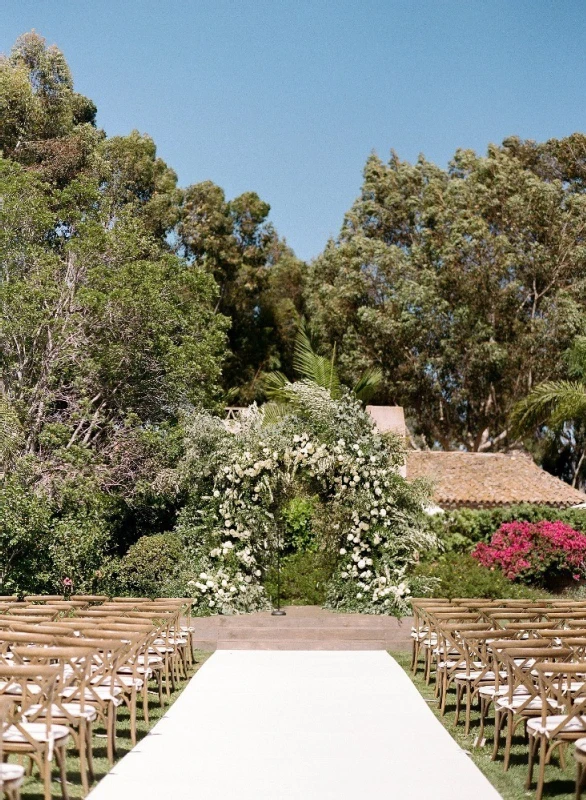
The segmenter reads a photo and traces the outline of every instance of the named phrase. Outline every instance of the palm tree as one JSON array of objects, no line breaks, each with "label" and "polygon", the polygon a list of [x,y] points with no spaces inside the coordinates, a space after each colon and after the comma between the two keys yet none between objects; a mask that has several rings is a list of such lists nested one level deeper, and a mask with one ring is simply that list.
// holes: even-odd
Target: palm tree
[{"label": "palm tree", "polygon": [[[336,367],[336,349],[334,345],[331,358],[327,358],[318,354],[315,350],[306,329],[305,322],[301,320],[297,332],[293,357],[293,368],[299,380],[311,382],[327,390],[333,399],[341,399],[343,391],[342,386]],[[271,419],[281,416],[285,413],[289,399],[284,389],[291,383],[283,373],[277,371],[268,373],[263,377],[262,386],[269,400],[271,408],[265,407],[265,417]],[[365,403],[373,396],[383,380],[382,371],[377,367],[365,371],[353,387],[352,392],[357,399]]]},{"label": "palm tree", "polygon": [[[518,435],[533,431],[538,427],[544,425],[553,431],[560,431],[571,426],[575,428],[586,428],[586,337],[578,337],[571,348],[567,351],[565,359],[567,365],[568,379],[546,381],[538,385],[521,401],[514,408],[511,417],[513,431]],[[575,472],[574,483],[575,483],[586,454],[583,452]]]}]

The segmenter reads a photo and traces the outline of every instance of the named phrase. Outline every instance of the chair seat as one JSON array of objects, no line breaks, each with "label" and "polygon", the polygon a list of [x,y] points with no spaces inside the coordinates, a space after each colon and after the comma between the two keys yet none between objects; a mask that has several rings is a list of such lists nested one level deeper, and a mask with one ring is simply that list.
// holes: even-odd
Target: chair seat
[{"label": "chair seat", "polygon": [[2,784],[19,784],[23,781],[25,772],[24,767],[18,764],[6,763],[0,763],[0,788]]},{"label": "chair seat", "polygon": [[[555,730],[567,719],[565,715],[551,715],[546,718],[546,726],[542,725],[541,717],[528,720],[527,724],[528,732],[534,735],[539,734],[544,734],[549,737],[551,731]],[[575,716],[569,719],[567,723],[560,729],[559,733],[577,733],[581,731],[586,732],[586,716]]]},{"label": "chair seat", "polygon": [[139,655],[137,659],[139,664],[145,664],[145,662],[150,666],[158,665],[163,663],[163,658],[159,655],[149,653],[149,656]]},{"label": "chair seat", "polygon": [[[100,700],[113,702],[117,706],[122,702],[121,696],[123,690],[118,686],[113,686],[109,685],[92,685],[92,688],[86,688],[84,698],[87,702],[92,703],[96,702],[96,697]],[[72,697],[78,693],[76,687],[69,687],[60,695],[66,699]]]},{"label": "chair seat", "polygon": [[18,725],[24,730],[20,730],[15,726],[11,726],[3,735],[3,743],[29,743],[24,731],[33,739],[38,742],[50,742],[54,743],[64,740],[69,736],[70,732],[68,728],[62,725],[56,724],[47,725],[41,722],[22,722]]},{"label": "chair seat", "polygon": [[[7,681],[2,681],[0,684],[0,694],[4,694],[12,696],[20,696],[22,693],[22,686],[18,683],[11,683]],[[39,694],[41,691],[41,687],[31,683],[27,685],[27,692],[31,695]]]},{"label": "chair seat", "polygon": [[187,639],[179,637],[180,638],[170,637],[166,637],[159,639],[155,640],[154,645],[156,646],[168,644],[177,646],[186,645],[187,643]]},{"label": "chair seat", "polygon": [[[479,690],[479,694],[486,697],[493,697],[507,695],[509,691],[509,685],[502,685],[497,688],[494,686],[481,686]],[[521,686],[516,688],[513,693],[516,696],[527,696],[529,693],[525,687]]]},{"label": "chair seat", "polygon": [[[457,673],[455,676],[455,680],[464,682],[476,680],[480,678],[483,680],[494,682],[496,677],[494,672],[490,671],[483,674],[483,670],[474,670],[467,673]],[[506,678],[507,674],[506,672],[500,672],[500,678]]]},{"label": "chair seat", "polygon": [[139,690],[144,686],[144,680],[140,678],[135,678],[129,674],[122,674],[118,673],[117,680],[124,684],[125,686],[129,688],[133,687]]},{"label": "chair seat", "polygon": [[[70,702],[66,702],[61,706],[54,704],[52,705],[51,714],[54,719],[61,720],[68,719],[68,715],[75,719],[79,719],[83,718],[92,723],[97,717],[97,710],[93,707],[87,704],[82,711],[80,703]],[[40,709],[40,705],[33,705],[27,711],[25,716],[29,715],[34,717]],[[40,718],[44,719],[47,713],[41,713]]]},{"label": "chair seat", "polygon": [[[541,711],[542,705],[541,698],[538,696],[532,698],[529,702],[527,701],[528,695],[518,695],[513,697],[510,701],[508,697],[498,697],[495,704],[500,708],[506,708],[513,711],[523,707],[523,712],[537,711]],[[559,704],[554,699],[548,699],[548,706],[551,708],[558,708]]]}]

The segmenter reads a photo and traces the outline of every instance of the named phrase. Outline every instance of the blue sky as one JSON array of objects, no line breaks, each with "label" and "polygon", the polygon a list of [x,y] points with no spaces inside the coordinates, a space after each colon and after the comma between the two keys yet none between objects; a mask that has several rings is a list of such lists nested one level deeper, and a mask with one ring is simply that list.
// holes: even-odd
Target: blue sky
[{"label": "blue sky", "polygon": [[414,160],[420,152],[444,166],[458,146],[484,151],[488,143],[513,134],[540,140],[586,130],[586,5],[583,0],[229,0],[2,0],[0,51],[8,51],[17,35],[33,27],[63,50],[73,70],[77,90],[91,97],[98,106],[98,123],[109,135],[129,133],[134,127],[154,137],[160,154],[178,173],[181,186],[209,178],[224,187],[228,198],[252,189],[272,205],[271,219],[300,257],[313,258],[339,230],[343,216],[360,190],[362,168],[372,149],[385,159],[393,147],[403,159]]}]

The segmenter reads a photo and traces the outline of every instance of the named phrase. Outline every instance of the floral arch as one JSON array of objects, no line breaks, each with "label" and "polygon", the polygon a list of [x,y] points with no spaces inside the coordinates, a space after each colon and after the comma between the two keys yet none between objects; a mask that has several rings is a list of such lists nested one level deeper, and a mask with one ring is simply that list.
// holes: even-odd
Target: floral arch
[{"label": "floral arch", "polygon": [[396,437],[380,436],[363,407],[349,394],[335,401],[326,390],[307,381],[288,385],[286,411],[269,423],[266,408],[251,407],[236,432],[229,432],[219,418],[195,412],[187,424],[186,452],[178,476],[189,497],[176,526],[188,549],[190,567],[183,577],[184,588],[196,599],[199,613],[242,613],[271,607],[262,581],[279,539],[279,528],[284,502],[307,489],[318,494],[326,513],[322,545],[336,555],[334,572],[327,588],[327,607],[370,613],[401,614],[407,610],[410,592],[422,589],[414,585],[408,574],[420,551],[435,543],[424,514],[425,486],[407,482],[398,472],[404,458],[403,443]]}]

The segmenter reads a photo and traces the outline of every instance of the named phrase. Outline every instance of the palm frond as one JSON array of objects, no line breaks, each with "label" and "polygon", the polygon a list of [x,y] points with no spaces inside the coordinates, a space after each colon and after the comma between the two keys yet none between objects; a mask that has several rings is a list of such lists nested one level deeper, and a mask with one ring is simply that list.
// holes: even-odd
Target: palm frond
[{"label": "palm frond", "polygon": [[518,434],[526,433],[538,425],[547,423],[553,428],[559,427],[569,420],[586,420],[586,385],[578,381],[563,381],[547,381],[537,386],[514,408],[511,418],[513,429]]},{"label": "palm frond", "polygon": [[333,398],[340,398],[340,383],[335,366],[335,347],[331,359],[318,355],[315,351],[304,325],[300,324],[296,339],[293,360],[293,368],[301,379],[312,381],[323,388],[327,389]]},{"label": "palm frond", "polygon": [[270,400],[282,400],[282,389],[289,384],[289,382],[286,376],[282,373],[278,371],[275,371],[263,374],[259,382],[262,389]]},{"label": "palm frond", "polygon": [[278,423],[291,412],[291,407],[289,403],[283,402],[272,401],[262,405],[262,426],[264,427]]},{"label": "palm frond", "polygon": [[381,368],[375,367],[365,371],[354,386],[352,391],[358,400],[365,403],[375,394],[383,381],[383,374]]}]

